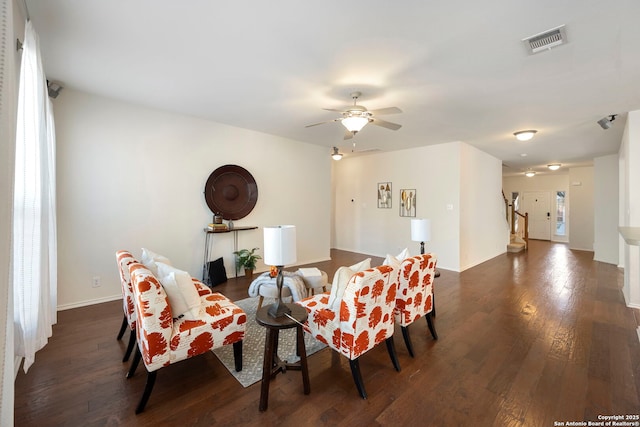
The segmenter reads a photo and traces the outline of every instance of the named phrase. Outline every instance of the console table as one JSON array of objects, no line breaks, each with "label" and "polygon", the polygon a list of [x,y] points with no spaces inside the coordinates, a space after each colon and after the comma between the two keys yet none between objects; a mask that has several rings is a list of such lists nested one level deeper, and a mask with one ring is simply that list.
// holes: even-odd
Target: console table
[{"label": "console table", "polygon": [[[209,273],[209,262],[210,250],[213,240],[212,236],[215,234],[229,233],[233,233],[234,252],[238,252],[238,231],[244,231],[258,229],[258,226],[234,226],[233,228],[222,230],[214,230],[207,228],[204,229],[205,235],[204,259],[203,264],[203,273],[202,282],[206,284],[210,284]],[[237,277],[237,271],[238,271],[236,263],[234,261],[234,277]]]}]

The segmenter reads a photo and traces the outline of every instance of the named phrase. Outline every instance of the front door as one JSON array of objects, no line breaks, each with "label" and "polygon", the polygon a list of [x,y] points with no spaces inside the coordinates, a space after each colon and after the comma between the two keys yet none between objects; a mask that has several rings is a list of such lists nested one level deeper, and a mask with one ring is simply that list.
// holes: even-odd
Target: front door
[{"label": "front door", "polygon": [[550,240],[551,236],[551,201],[549,192],[524,192],[522,196],[522,205],[521,212],[528,212],[529,230],[529,239]]}]

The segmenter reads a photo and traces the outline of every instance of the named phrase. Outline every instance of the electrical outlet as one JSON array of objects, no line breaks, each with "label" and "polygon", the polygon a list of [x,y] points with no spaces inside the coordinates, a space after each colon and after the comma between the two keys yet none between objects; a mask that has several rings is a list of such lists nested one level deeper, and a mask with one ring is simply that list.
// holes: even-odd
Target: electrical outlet
[{"label": "electrical outlet", "polygon": [[92,279],[92,286],[93,288],[100,287],[101,285],[101,280],[100,276],[94,276]]}]

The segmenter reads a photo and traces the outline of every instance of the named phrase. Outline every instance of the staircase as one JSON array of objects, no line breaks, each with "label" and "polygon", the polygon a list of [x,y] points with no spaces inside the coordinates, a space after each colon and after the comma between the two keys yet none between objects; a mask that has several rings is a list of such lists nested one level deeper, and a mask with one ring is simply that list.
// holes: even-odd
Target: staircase
[{"label": "staircase", "polygon": [[518,237],[517,235],[511,234],[511,237],[510,242],[507,246],[507,251],[513,253],[517,253],[523,251],[527,248],[527,243]]},{"label": "staircase", "polygon": [[505,203],[506,219],[510,226],[510,242],[507,246],[507,252],[516,253],[526,250],[528,246],[528,213],[522,214],[515,210],[515,206],[509,203],[503,191],[502,195]]}]

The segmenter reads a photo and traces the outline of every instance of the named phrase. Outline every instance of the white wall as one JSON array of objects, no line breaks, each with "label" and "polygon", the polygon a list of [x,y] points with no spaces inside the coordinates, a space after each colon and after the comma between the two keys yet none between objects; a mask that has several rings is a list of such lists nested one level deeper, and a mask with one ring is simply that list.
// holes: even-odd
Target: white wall
[{"label": "white wall", "polygon": [[618,155],[612,155],[599,157],[594,159],[594,260],[618,265],[619,257],[618,208],[619,201],[618,186]]},{"label": "white wall", "polygon": [[[619,152],[619,184],[620,188],[619,213],[619,225],[627,227],[640,227],[640,111],[633,111],[628,113],[625,131]],[[628,306],[640,309],[640,247],[625,244],[623,240],[620,247],[620,256],[625,271],[623,293]]]},{"label": "white wall", "polygon": [[628,113],[626,134],[627,140],[625,146],[626,155],[625,159],[626,163],[625,174],[624,178],[625,184],[626,196],[624,200],[624,210],[622,211],[624,222],[620,225],[635,227],[640,227],[640,110],[634,111]]},{"label": "white wall", "polygon": [[[413,254],[419,254],[419,243],[410,241],[410,217],[399,217],[399,195],[401,189],[416,189],[416,217],[432,219],[432,240],[426,244],[426,250],[437,254],[439,267],[460,272],[462,267],[461,254],[463,253],[469,265],[484,261],[505,251],[508,237],[505,230],[501,233],[485,235],[486,230],[498,229],[504,220],[502,212],[492,219],[492,213],[501,209],[499,176],[501,172],[500,162],[463,143],[456,142],[413,149],[343,158],[340,162],[334,163],[335,185],[335,246],[340,249],[384,256],[389,253],[395,255],[407,246]],[[463,152],[465,166],[474,171],[482,170],[486,177],[481,185],[472,188],[476,193],[461,198],[462,178],[468,186],[474,185],[461,173]],[[393,204],[391,209],[377,209],[377,184],[381,182],[392,182]],[[465,216],[465,250],[461,248],[462,211],[468,211],[475,219]],[[483,202],[473,206],[466,206],[462,203],[472,203],[476,197]],[[491,206],[492,200],[497,200],[497,207]]]},{"label": "white wall", "polygon": [[592,251],[594,239],[594,168],[590,166],[586,167],[570,168],[569,173],[570,186],[569,195],[571,202],[571,208],[569,211],[569,218],[571,226],[569,232],[569,244],[571,249]]},{"label": "white wall", "polygon": [[533,177],[527,177],[523,175],[503,177],[503,187],[506,197],[510,200],[512,192],[517,192],[521,195],[525,192],[545,191],[550,193],[551,207],[552,212],[556,212],[556,198],[555,196],[557,191],[565,191],[567,196],[565,199],[566,229],[566,236],[559,236],[555,234],[556,228],[556,222],[555,215],[552,215],[551,234],[551,241],[564,242],[568,241],[568,235],[571,224],[569,220],[570,203],[570,196],[568,191],[569,185],[569,179],[568,170],[561,170],[552,173],[541,175],[536,175]]},{"label": "white wall", "polygon": [[[236,221],[236,225],[256,225],[293,224],[297,226],[298,264],[329,259],[330,230],[330,159],[325,148],[189,117],[144,108],[66,89],[54,102],[57,132],[58,202],[59,306],[65,308],[119,297],[121,293],[115,258],[115,250],[126,249],[139,256],[141,246],[168,256],[175,265],[200,279],[202,272],[204,237],[203,228],[213,219],[203,195],[206,180],[213,170],[225,164],[237,164],[247,169],[256,179],[259,195],[255,209],[244,219]],[[212,258],[224,256],[228,275],[234,274],[232,234],[215,235]],[[263,247],[262,230],[239,232],[239,248]],[[91,278],[101,276],[102,287],[91,288]]]},{"label": "white wall", "polygon": [[502,164],[500,160],[466,144],[460,144],[461,159],[460,176],[460,258],[461,270],[465,270],[504,252],[509,241],[509,228],[504,215],[504,203],[501,195],[502,179]]}]

